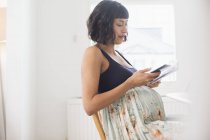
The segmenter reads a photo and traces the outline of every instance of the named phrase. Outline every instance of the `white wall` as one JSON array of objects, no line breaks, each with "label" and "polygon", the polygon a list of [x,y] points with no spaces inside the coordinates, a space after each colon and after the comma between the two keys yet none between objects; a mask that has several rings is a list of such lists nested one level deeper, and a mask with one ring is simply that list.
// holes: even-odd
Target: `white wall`
[{"label": "white wall", "polygon": [[[86,27],[86,20],[89,14],[89,5],[87,0],[70,1],[66,0],[62,1],[58,0],[48,1],[50,0],[8,0],[8,23],[7,38],[8,42],[7,57],[7,87],[6,98],[7,132],[8,140],[65,140],[67,133],[67,100],[72,97],[81,96],[80,67],[83,51],[89,44]],[[175,7],[177,56],[179,60],[179,71],[176,84],[162,85],[172,91],[178,90],[181,91],[185,89],[188,81],[192,79],[194,81],[188,90],[190,93],[197,94],[208,93],[206,76],[208,76],[209,67],[205,65],[208,58],[209,49],[207,47],[210,43],[207,37],[209,37],[209,30],[207,29],[209,25],[207,10],[207,6],[203,6],[208,0],[196,0],[192,1],[188,0],[173,0]],[[196,85],[204,89],[200,92]],[[198,75],[197,71],[201,71],[201,75]],[[194,74],[196,79],[190,78]],[[164,3],[168,1],[161,0]]]},{"label": "white wall", "polygon": [[210,50],[209,45],[210,47],[210,15],[209,17],[210,11],[210,0],[187,0],[183,1],[181,0],[177,0],[176,4],[183,3],[176,12],[183,16],[177,17],[177,25],[180,25],[181,28],[177,29],[177,32],[183,35],[178,37],[179,48],[179,56],[181,63],[182,70],[180,74],[180,78],[184,78],[183,79],[182,83],[179,83],[180,85],[188,78],[192,81],[189,87],[188,91],[193,102],[191,118],[189,130],[188,136],[186,139],[196,140],[200,139],[201,140],[209,140],[210,136],[209,132],[210,126],[209,118],[210,118],[209,104],[210,94],[210,84],[209,80],[210,76],[210,63],[208,62],[210,57],[209,54]]},{"label": "white wall", "polygon": [[86,25],[86,21],[88,17],[89,13],[89,5],[87,0],[79,0],[75,1],[63,0],[64,1],[56,0],[51,1],[45,0],[39,0],[37,10],[38,35],[37,60],[37,99],[36,103],[37,109],[36,118],[36,122],[37,140],[64,140],[67,135],[67,100],[72,97],[76,97],[81,96],[80,68],[82,56],[84,50],[89,44],[87,33]]},{"label": "white wall", "polygon": [[88,1],[84,0],[76,1],[62,1],[56,0],[52,1],[42,0],[22,0],[18,1],[14,0],[8,0],[8,7],[7,46],[7,69],[6,94],[5,99],[6,105],[7,127],[7,140],[65,140],[67,135],[67,101],[70,97],[81,96],[80,71],[80,67],[83,51],[89,44],[86,29],[86,20],[89,13]]}]

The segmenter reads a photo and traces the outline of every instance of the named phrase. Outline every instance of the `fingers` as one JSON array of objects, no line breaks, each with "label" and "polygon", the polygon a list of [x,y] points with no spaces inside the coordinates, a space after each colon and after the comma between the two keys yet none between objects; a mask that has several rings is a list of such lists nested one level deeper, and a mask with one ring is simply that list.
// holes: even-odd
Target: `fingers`
[{"label": "fingers", "polygon": [[148,82],[152,80],[160,74],[154,73],[146,73],[151,70],[151,68],[147,68],[139,71],[140,73],[144,73],[146,77],[147,80],[146,81]]},{"label": "fingers", "polygon": [[145,81],[150,82],[160,75],[160,73],[158,72],[156,73],[145,73],[146,78],[147,80]]},{"label": "fingers", "polygon": [[145,72],[147,72],[151,70],[151,68],[146,68],[141,70],[139,71],[144,73]]},{"label": "fingers", "polygon": [[136,81],[140,81],[142,83],[140,84],[146,85],[152,81],[161,74],[159,73],[161,72],[150,73],[149,71],[152,69],[150,68],[145,68],[147,69],[143,69],[138,71],[134,74],[134,77],[139,77],[135,79],[139,79]]},{"label": "fingers", "polygon": [[148,82],[147,86],[151,88],[158,87],[161,82],[159,81],[156,82],[152,84],[149,84]]},{"label": "fingers", "polygon": [[160,74],[160,72],[156,72],[154,73],[149,73],[152,78],[155,78],[159,76]]},{"label": "fingers", "polygon": [[156,85],[158,85],[162,82],[158,81],[154,83],[158,84]]},{"label": "fingers", "polygon": [[156,82],[154,83],[154,87],[155,87],[159,86],[160,82],[159,80],[158,82]]},{"label": "fingers", "polygon": [[[148,73],[149,75],[149,77],[154,78],[158,76],[159,76],[160,72],[157,72],[153,73]],[[139,72],[144,73],[145,73],[151,70],[151,68],[144,68],[146,69],[139,70]]]}]

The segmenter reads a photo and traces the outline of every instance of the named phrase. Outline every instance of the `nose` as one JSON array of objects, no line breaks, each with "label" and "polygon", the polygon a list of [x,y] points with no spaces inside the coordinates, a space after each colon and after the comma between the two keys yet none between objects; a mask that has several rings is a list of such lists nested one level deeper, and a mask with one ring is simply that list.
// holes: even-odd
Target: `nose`
[{"label": "nose", "polygon": [[122,34],[125,35],[127,35],[128,29],[127,31],[127,26],[125,26],[122,30]]}]

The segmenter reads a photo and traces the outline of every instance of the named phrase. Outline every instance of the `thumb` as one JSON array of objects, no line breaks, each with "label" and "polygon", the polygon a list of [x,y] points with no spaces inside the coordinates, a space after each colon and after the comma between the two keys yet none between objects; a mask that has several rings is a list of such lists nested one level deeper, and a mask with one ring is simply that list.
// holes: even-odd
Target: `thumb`
[{"label": "thumb", "polygon": [[145,72],[147,72],[151,70],[151,68],[147,68],[140,70],[140,71],[144,73]]}]

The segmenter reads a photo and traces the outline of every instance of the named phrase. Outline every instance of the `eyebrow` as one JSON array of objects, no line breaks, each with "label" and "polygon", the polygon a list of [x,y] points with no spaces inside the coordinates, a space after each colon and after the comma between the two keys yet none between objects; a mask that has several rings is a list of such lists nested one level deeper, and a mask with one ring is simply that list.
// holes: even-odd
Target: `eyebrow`
[{"label": "eyebrow", "polygon": [[129,22],[127,21],[129,20],[123,20],[119,19],[118,22],[125,23]]},{"label": "eyebrow", "polygon": [[120,19],[118,20],[122,22],[127,22],[128,20],[129,19],[124,20]]}]

